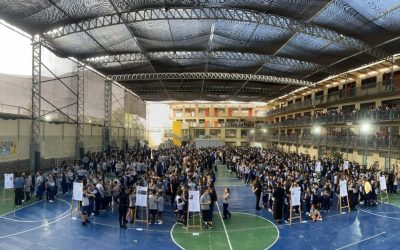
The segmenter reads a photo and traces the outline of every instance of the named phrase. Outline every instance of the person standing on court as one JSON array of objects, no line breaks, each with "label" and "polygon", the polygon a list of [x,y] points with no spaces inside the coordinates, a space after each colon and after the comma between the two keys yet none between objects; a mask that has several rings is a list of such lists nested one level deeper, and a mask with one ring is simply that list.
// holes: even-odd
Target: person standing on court
[{"label": "person standing on court", "polygon": [[256,176],[255,180],[253,182],[253,190],[252,190],[256,197],[256,210],[260,210],[261,209],[259,203],[260,205],[260,201],[262,190],[262,186],[258,176]]},{"label": "person standing on court", "polygon": [[15,205],[17,206],[21,206],[24,199],[24,192],[25,182],[23,177],[19,176],[14,180],[15,198]]},{"label": "person standing on court", "polygon": [[210,191],[209,189],[205,189],[203,193],[200,198],[200,206],[202,213],[202,218],[204,223],[204,227],[207,228],[211,228],[212,230],[212,223],[210,223],[210,215],[209,217],[210,212],[210,208],[211,198],[209,193]]},{"label": "person standing on court", "polygon": [[283,204],[285,196],[285,190],[281,187],[281,183],[279,180],[276,184],[276,187],[274,192],[273,193],[274,202],[273,205],[273,215],[274,219],[277,224],[282,220],[282,216]]},{"label": "person standing on court", "polygon": [[210,183],[209,186],[209,194],[211,199],[209,215],[209,219],[210,219],[209,223],[212,227],[213,216],[214,206],[215,202],[217,202],[217,196],[215,188],[213,183]]},{"label": "person standing on court", "polygon": [[118,196],[117,197],[117,202],[119,205],[119,218],[120,228],[122,228],[126,229],[126,218],[129,202],[129,197],[125,190],[125,187],[122,187]]},{"label": "person standing on court", "polygon": [[223,197],[223,219],[229,219],[231,218],[231,214],[228,210],[229,204],[230,194],[230,190],[227,186],[224,190]]}]

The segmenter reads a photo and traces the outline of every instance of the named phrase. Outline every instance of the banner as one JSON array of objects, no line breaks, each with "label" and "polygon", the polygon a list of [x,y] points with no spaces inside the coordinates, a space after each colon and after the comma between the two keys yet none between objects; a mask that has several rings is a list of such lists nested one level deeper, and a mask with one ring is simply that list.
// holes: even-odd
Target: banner
[{"label": "banner", "polygon": [[188,210],[190,212],[200,212],[200,198],[199,191],[189,191],[189,195]]},{"label": "banner", "polygon": [[300,187],[294,187],[290,189],[291,193],[291,205],[294,206],[299,206],[301,204],[300,201],[301,191]]},{"label": "banner", "polygon": [[209,121],[207,119],[205,122],[205,126],[206,128],[209,127]]},{"label": "banner", "polygon": [[214,127],[218,127],[218,120],[215,120],[214,123]]},{"label": "banner", "polygon": [[347,182],[346,180],[342,180],[341,182],[340,180],[340,197],[343,197],[348,196],[347,187]]},{"label": "banner", "polygon": [[381,192],[383,190],[387,190],[386,181],[385,177],[383,176],[382,175],[379,179],[380,183],[380,188]]},{"label": "banner", "polygon": [[14,174],[4,174],[4,189],[13,189],[14,187]]},{"label": "banner", "polygon": [[73,185],[73,190],[72,199],[76,201],[82,201],[83,199],[83,183],[74,182]]},{"label": "banner", "polygon": [[3,155],[8,155],[13,154],[13,155],[17,154],[17,152],[16,143],[12,142],[1,142],[0,140],[0,156]]},{"label": "banner", "polygon": [[209,108],[205,108],[205,115],[206,117],[209,116]]},{"label": "banner", "polygon": [[254,109],[250,108],[248,110],[248,118],[251,119],[252,119],[253,115],[253,110]]},{"label": "banner", "polygon": [[147,207],[148,192],[148,188],[147,187],[137,186],[136,199],[136,206]]}]

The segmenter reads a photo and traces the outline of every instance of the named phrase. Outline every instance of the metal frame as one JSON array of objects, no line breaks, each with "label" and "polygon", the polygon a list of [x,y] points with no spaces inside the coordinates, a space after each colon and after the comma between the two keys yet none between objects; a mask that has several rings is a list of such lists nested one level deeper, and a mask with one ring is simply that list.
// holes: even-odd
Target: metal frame
[{"label": "metal frame", "polygon": [[85,65],[81,63],[79,63],[77,67],[77,93],[76,91],[77,97],[77,124],[76,145],[76,155],[80,160],[83,156],[82,154],[82,150],[84,147],[84,81]]},{"label": "metal frame", "polygon": [[294,32],[300,30],[305,34],[320,38],[341,44],[347,47],[356,49],[362,51],[380,59],[389,57],[389,54],[363,41],[317,25],[304,22],[294,19],[271,14],[267,14],[260,12],[235,9],[215,8],[155,8],[114,14],[103,16],[65,25],[60,27],[43,33],[43,36],[51,39],[55,39],[60,37],[79,32],[85,32],[92,29],[121,24],[125,24],[144,21],[179,19],[183,20],[204,19],[213,19],[211,20],[221,19],[233,21],[248,22],[267,25],[276,27]]},{"label": "metal frame", "polygon": [[111,129],[112,109],[112,86],[113,82],[110,80],[106,80],[104,86],[104,132],[103,137],[104,135],[103,145],[103,149],[106,150],[110,145]]},{"label": "metal frame", "polygon": [[[40,36],[33,36],[32,41],[32,97],[32,115],[31,113],[32,124],[30,152],[30,170],[36,171],[39,166],[35,165],[39,161],[40,163],[40,148],[41,138],[40,134],[41,130],[41,76],[41,54],[42,40]],[[36,158],[39,157],[39,159]]]},{"label": "metal frame", "polygon": [[185,79],[192,80],[201,80],[203,79],[218,80],[253,81],[271,83],[286,84],[290,85],[305,86],[312,87],[315,83],[313,82],[302,80],[264,75],[245,74],[233,73],[219,73],[211,72],[213,73],[199,72],[191,72],[187,73],[146,73],[134,74],[112,75],[108,76],[113,80],[120,81],[155,80],[181,80]]},{"label": "metal frame", "polygon": [[147,62],[150,60],[156,60],[164,58],[172,59],[176,60],[183,59],[215,60],[221,59],[224,60],[246,61],[268,63],[289,66],[299,69],[312,70],[321,70],[331,74],[338,74],[342,72],[338,69],[332,68],[327,69],[325,65],[283,57],[251,53],[244,53],[232,51],[159,51],[161,52],[133,53],[113,55],[109,55],[86,58],[83,61],[92,65],[117,62],[119,63],[132,62]]},{"label": "metal frame", "polygon": [[[219,92],[223,93],[236,92],[239,88],[234,87],[210,86],[202,86],[204,87],[196,86],[167,86],[166,89],[172,92],[196,92],[202,90],[206,92]],[[156,93],[164,91],[164,88],[161,86],[144,86],[130,87],[126,86],[135,93],[144,94]],[[263,94],[279,94],[280,92],[276,90],[271,90],[263,88],[250,87],[246,87],[241,89],[241,93]]]}]

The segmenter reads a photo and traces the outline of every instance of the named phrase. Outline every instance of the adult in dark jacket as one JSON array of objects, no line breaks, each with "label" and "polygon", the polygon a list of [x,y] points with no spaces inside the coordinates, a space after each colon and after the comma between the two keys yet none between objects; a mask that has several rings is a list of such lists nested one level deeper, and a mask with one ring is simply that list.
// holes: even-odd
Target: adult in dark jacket
[{"label": "adult in dark jacket", "polygon": [[120,228],[122,228],[126,229],[126,217],[128,209],[129,203],[129,197],[125,190],[124,186],[123,189],[122,187],[120,193],[117,197],[117,202],[119,205],[119,218]]},{"label": "adult in dark jacket", "polygon": [[279,223],[282,219],[282,213],[284,200],[285,196],[285,192],[283,188],[281,187],[281,183],[279,182],[277,182],[275,190],[273,193],[274,202],[273,205],[273,216],[276,223]]}]

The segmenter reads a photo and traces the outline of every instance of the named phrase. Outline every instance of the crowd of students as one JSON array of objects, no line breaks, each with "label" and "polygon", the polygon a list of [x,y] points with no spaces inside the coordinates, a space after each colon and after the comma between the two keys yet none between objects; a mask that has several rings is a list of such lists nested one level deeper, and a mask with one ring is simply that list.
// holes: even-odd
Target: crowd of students
[{"label": "crowd of students", "polygon": [[[63,165],[50,172],[26,175],[16,178],[16,188],[23,188],[22,196],[26,201],[34,194],[41,200],[45,192],[47,201],[53,202],[58,192],[65,194],[71,191],[73,182],[82,182],[84,189],[81,213],[82,225],[89,223],[89,217],[99,215],[100,211],[110,209],[114,203],[118,205],[120,228],[126,228],[126,222],[134,223],[137,218],[136,189],[138,185],[148,188],[148,206],[151,224],[163,224],[163,213],[166,207],[175,210],[177,223],[182,224],[185,229],[188,225],[186,214],[188,210],[189,191],[200,190],[200,206],[205,228],[212,228],[214,205],[218,198],[214,185],[216,179],[217,161],[226,166],[231,175],[251,186],[256,198],[255,210],[264,208],[273,213],[276,223],[287,221],[289,217],[290,191],[292,187],[301,187],[301,210],[314,220],[321,220],[323,213],[329,211],[339,192],[339,180],[347,180],[350,206],[354,208],[361,200],[367,206],[376,204],[379,187],[378,176],[386,174],[388,192],[397,192],[397,184],[400,179],[399,168],[394,165],[390,173],[377,172],[373,170],[362,171],[357,163],[350,162],[347,170],[343,168],[344,159],[336,158],[315,159],[306,154],[284,153],[276,150],[247,147],[220,147],[199,149],[192,147],[176,147],[170,146],[152,150],[145,148],[132,148],[127,151],[112,149],[100,154],[86,154],[81,163],[74,166]],[[223,219],[230,219],[232,214],[228,211],[230,196],[230,191],[228,186],[221,195],[223,204]],[[19,189],[16,204],[21,205],[21,193]],[[316,172],[316,161],[321,161],[321,170]],[[294,207],[295,212],[299,212],[298,207]]]}]

